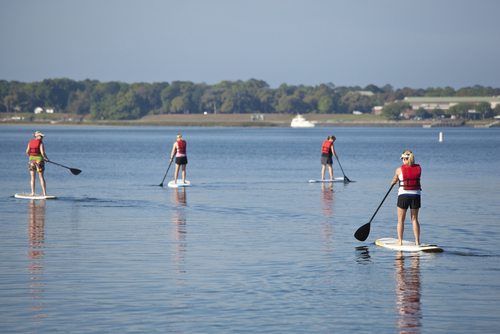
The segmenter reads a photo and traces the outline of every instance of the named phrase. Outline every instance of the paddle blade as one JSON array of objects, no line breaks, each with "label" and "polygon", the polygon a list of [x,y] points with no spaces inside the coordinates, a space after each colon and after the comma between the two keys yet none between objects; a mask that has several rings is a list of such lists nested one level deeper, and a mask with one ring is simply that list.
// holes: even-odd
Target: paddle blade
[{"label": "paddle blade", "polygon": [[359,228],[355,233],[354,236],[357,240],[361,241],[365,241],[368,237],[369,236],[371,223],[367,223]]},{"label": "paddle blade", "polygon": [[70,172],[71,171],[73,175],[77,175],[81,173],[82,171],[78,169],[76,169],[70,168]]}]

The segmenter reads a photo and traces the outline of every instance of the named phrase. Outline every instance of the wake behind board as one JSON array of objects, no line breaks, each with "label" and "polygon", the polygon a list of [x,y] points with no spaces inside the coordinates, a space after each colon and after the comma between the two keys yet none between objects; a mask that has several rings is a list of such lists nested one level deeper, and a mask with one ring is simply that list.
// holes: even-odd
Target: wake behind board
[{"label": "wake behind board", "polygon": [[56,196],[50,195],[45,196],[41,194],[36,194],[33,196],[27,193],[18,193],[13,197],[17,198],[30,199],[56,199]]},{"label": "wake behind board", "polygon": [[182,180],[177,180],[177,183],[174,183],[174,180],[173,180],[168,183],[168,187],[175,187],[173,188],[180,187],[187,187],[191,186],[190,180],[189,182],[187,179],[185,183],[183,183]]},{"label": "wake behind board", "polygon": [[319,183],[340,182],[344,182],[344,178],[334,178],[333,180],[329,179],[330,180],[309,180],[309,183]]},{"label": "wake behind board", "polygon": [[395,245],[399,240],[395,238],[383,238],[376,240],[376,244],[383,247],[393,250],[408,251],[414,251],[437,252],[443,252],[443,249],[435,245],[421,244],[417,246],[412,242],[404,240],[402,246]]}]

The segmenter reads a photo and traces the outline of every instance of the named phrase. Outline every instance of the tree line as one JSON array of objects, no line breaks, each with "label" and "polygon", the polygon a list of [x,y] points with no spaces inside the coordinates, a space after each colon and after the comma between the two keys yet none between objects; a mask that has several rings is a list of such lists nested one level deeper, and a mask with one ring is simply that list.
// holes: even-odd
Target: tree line
[{"label": "tree line", "polygon": [[198,84],[188,81],[149,83],[100,82],[96,80],[75,81],[67,78],[60,78],[28,83],[0,80],[0,112],[34,112],[35,107],[55,107],[60,112],[84,115],[89,114],[92,120],[124,120],[137,119],[149,114],[169,114],[212,113],[222,114],[235,113],[350,113],[354,111],[369,113],[374,106],[379,106],[409,97],[421,96],[438,97],[467,96],[491,96],[500,95],[500,88],[485,87],[478,85],[463,88],[456,91],[452,87],[419,89],[404,88],[395,90],[388,84],[382,87],[371,85],[365,87],[353,86],[336,86],[331,83],[309,86],[300,85],[296,86],[284,84],[273,90],[265,81],[253,79],[246,81],[222,81],[216,85]]}]

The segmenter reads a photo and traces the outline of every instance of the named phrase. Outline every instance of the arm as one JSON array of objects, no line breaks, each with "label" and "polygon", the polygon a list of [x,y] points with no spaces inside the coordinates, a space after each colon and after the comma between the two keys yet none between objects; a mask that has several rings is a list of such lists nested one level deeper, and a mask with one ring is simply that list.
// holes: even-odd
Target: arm
[{"label": "arm", "polygon": [[48,157],[46,155],[44,150],[44,146],[43,142],[41,143],[40,144],[40,152],[43,157],[44,157],[45,161],[49,161]]},{"label": "arm", "polygon": [[29,157],[29,148],[30,150],[29,143],[26,151],[26,153]]},{"label": "arm", "polygon": [[336,158],[337,160],[338,158],[335,151],[334,146],[334,145],[332,142],[331,149],[332,153]]},{"label": "arm", "polygon": [[173,149],[172,149],[170,161],[172,162],[175,155],[177,151],[177,143],[176,141],[173,145]]},{"label": "arm", "polygon": [[399,168],[398,168],[395,173],[395,175],[391,183],[391,185],[395,185],[398,182],[399,178],[399,174],[401,173],[401,169]]}]

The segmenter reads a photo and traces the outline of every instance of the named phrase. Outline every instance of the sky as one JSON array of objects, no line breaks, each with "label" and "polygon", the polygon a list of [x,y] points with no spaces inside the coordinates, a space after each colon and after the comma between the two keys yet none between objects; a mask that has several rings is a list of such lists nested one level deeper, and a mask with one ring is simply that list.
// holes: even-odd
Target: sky
[{"label": "sky", "polygon": [[500,1],[496,0],[341,0],[83,0],[0,0],[0,80],[30,82],[64,77],[74,80],[120,81],[125,83],[188,81],[212,85],[225,80],[263,80],[275,89],[282,84],[314,86],[324,83],[332,83],[336,86],[366,86],[372,84],[380,87],[389,84],[395,88],[452,87],[456,89],[476,85],[500,87]]}]

